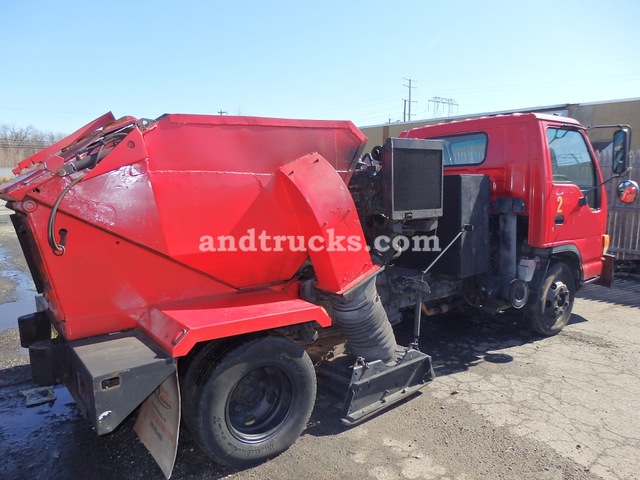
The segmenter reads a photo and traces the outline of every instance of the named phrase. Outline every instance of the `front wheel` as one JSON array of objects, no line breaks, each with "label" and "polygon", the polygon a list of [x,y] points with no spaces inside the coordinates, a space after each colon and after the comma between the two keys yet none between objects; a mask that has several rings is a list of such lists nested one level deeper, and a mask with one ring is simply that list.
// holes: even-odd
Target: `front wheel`
[{"label": "front wheel", "polygon": [[575,296],[575,283],[569,267],[563,263],[556,263],[551,265],[541,286],[538,299],[535,303],[528,305],[525,311],[525,316],[529,323],[530,328],[535,332],[547,336],[551,336],[560,332],[568,322],[570,318]]},{"label": "front wheel", "polygon": [[283,337],[268,336],[252,339],[239,344],[221,358],[210,357],[191,367],[197,369],[197,375],[187,375],[189,385],[183,385],[186,394],[192,397],[184,404],[189,407],[184,412],[185,423],[198,444],[209,456],[222,465],[233,467],[246,467],[280,454],[292,445],[305,428],[314,406],[316,393],[316,379],[313,365],[304,349],[297,344]]}]

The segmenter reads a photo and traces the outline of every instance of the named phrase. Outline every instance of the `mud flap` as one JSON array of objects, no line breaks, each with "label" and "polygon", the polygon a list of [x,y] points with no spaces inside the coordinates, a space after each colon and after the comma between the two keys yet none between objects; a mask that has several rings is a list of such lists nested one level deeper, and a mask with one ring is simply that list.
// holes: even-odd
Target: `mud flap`
[{"label": "mud flap", "polygon": [[368,362],[358,361],[354,367],[341,419],[342,423],[348,425],[354,425],[406,398],[423,387],[435,377],[431,362],[431,357],[413,348],[408,348],[403,357],[394,365],[389,365],[379,360]]},{"label": "mud flap", "polygon": [[178,382],[178,376],[177,371],[167,378],[142,404],[134,428],[140,439],[160,467],[166,478],[170,478],[176,459],[178,443],[181,413],[181,400]]},{"label": "mud flap", "polygon": [[613,283],[614,269],[614,261],[615,257],[612,255],[606,254],[602,256],[602,271],[600,276],[594,283],[598,285],[604,286],[611,289]]}]

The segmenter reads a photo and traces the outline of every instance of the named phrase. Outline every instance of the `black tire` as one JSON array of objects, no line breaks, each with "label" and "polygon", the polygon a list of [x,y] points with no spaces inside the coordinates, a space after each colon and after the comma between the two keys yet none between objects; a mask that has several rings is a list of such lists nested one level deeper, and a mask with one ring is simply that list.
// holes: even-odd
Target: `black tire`
[{"label": "black tire", "polygon": [[183,416],[186,425],[198,445],[216,462],[226,466],[240,468],[250,466],[276,456],[290,447],[304,430],[314,407],[317,387],[313,364],[302,347],[285,337],[267,336],[252,339],[236,344],[221,355],[215,348],[207,354],[201,355],[190,365],[183,386],[184,403]]},{"label": "black tire", "polygon": [[542,283],[537,301],[527,306],[525,313],[529,326],[534,332],[547,336],[553,336],[560,332],[567,324],[571,316],[575,295],[575,281],[569,268],[566,264],[559,262],[550,266]]}]

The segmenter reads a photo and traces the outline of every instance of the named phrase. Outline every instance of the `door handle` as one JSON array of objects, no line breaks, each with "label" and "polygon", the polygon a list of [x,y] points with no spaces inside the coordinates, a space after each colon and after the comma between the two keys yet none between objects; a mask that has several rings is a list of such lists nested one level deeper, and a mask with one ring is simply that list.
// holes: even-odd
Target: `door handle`
[{"label": "door handle", "polygon": [[560,214],[555,216],[555,225],[562,225],[564,224],[565,216]]}]

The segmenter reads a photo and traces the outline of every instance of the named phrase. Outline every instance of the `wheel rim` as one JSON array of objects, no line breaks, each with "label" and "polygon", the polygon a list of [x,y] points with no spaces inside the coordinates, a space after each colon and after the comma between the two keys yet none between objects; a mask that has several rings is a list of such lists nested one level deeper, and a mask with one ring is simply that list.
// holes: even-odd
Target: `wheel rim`
[{"label": "wheel rim", "polygon": [[292,403],[292,386],[290,380],[282,370],[272,367],[262,367],[253,370],[243,377],[235,386],[229,398],[227,405],[227,418],[231,433],[240,441],[248,443],[254,443],[261,442],[277,434],[283,425],[290,412]]},{"label": "wheel rim", "polygon": [[549,325],[552,326],[567,313],[571,305],[571,300],[570,291],[566,284],[561,281],[555,281],[550,287],[547,293],[545,305],[545,313],[549,320]]}]

